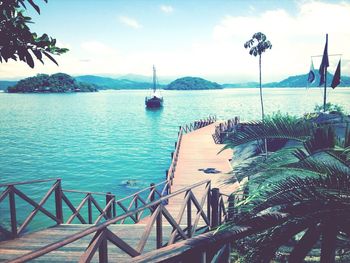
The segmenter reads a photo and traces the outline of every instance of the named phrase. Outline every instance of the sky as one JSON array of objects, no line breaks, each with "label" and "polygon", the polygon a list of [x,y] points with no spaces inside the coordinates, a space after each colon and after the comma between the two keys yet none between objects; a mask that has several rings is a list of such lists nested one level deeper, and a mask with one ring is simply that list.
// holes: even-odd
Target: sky
[{"label": "sky", "polygon": [[[39,34],[46,33],[57,39],[58,46],[69,48],[69,52],[57,57],[58,67],[47,59],[44,65],[37,61],[33,70],[23,62],[0,63],[0,79],[17,79],[43,73],[49,74],[63,72],[74,76],[90,74],[105,76],[117,76],[132,73],[151,77],[153,63],[156,67],[159,78],[192,76],[201,77],[221,83],[232,83],[258,81],[258,58],[249,55],[248,50],[244,48],[244,44],[255,32],[263,32],[272,43],[272,49],[262,54],[262,66],[263,82],[279,81],[289,76],[308,73],[312,55],[322,55],[325,43],[325,34],[329,34],[329,54],[342,54],[342,74],[350,77],[350,1],[266,0],[176,0],[49,0],[46,5],[43,1],[37,0],[41,8],[41,15],[36,14],[31,8],[27,11],[35,23],[29,27]],[[334,72],[340,56],[331,56],[329,71]],[[321,58],[314,58],[315,69],[319,67]]]}]

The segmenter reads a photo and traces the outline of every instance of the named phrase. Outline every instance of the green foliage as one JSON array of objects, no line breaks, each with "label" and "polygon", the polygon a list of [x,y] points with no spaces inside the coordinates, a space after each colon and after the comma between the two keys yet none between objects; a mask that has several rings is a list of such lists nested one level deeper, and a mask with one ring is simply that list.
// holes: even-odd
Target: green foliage
[{"label": "green foliage", "polygon": [[211,82],[201,78],[193,77],[183,77],[185,78],[181,78],[177,79],[169,84],[165,89],[168,90],[199,90],[218,89],[222,89],[222,87],[218,84],[214,82]]},{"label": "green foliage", "polygon": [[35,77],[31,77],[21,80],[14,86],[8,88],[7,92],[12,93],[30,93],[37,92],[35,93],[50,92],[90,92],[97,91],[97,86],[89,84],[78,82],[73,78],[67,74],[61,73],[57,73],[52,75],[43,74],[39,74]]},{"label": "green foliage", "polygon": [[[342,106],[338,104],[328,102],[327,104],[326,102],[326,112],[338,112],[342,114],[345,114],[343,106]],[[316,112],[323,112],[323,104],[316,104],[314,110]]]},{"label": "green foliage", "polygon": [[[286,138],[299,142],[293,148],[277,150],[267,161],[260,158],[260,164],[253,162],[245,167],[249,177],[248,188],[244,187],[238,190],[237,194],[246,193],[241,200],[235,202],[233,210],[236,217],[222,229],[240,226],[253,226],[257,229],[255,233],[235,244],[236,251],[243,257],[246,262],[271,262],[283,254],[284,260],[291,262],[302,262],[310,251],[318,251],[316,258],[324,262],[333,262],[335,249],[327,245],[325,236],[333,238],[339,255],[349,260],[349,254],[344,255],[344,251],[349,245],[350,237],[350,166],[348,155],[348,146],[349,128],[346,128],[343,140],[338,140],[333,126],[328,124],[316,123],[292,117],[280,116],[276,114],[263,121],[251,123],[249,129],[237,130],[238,135],[231,136],[231,147],[252,140],[267,138]],[[275,212],[285,216],[278,223],[274,218]],[[251,220],[256,220],[254,226]]]},{"label": "green foliage", "polygon": [[267,40],[266,35],[260,32],[258,32],[253,35],[251,39],[247,41],[244,45],[245,48],[249,48],[249,54],[252,55],[257,56],[257,55],[261,56],[261,54],[267,50],[272,48],[272,46],[271,42]]},{"label": "green foliage", "polygon": [[65,48],[60,48],[56,46],[56,40],[50,37],[46,34],[39,36],[34,32],[32,32],[28,26],[29,23],[33,23],[30,17],[25,15],[25,13],[21,8],[27,9],[26,4],[31,5],[40,15],[40,8],[36,5],[34,0],[8,0],[4,1],[0,1],[0,62],[6,62],[10,59],[23,61],[32,68],[34,67],[33,55],[37,59],[44,64],[43,57],[44,55],[57,65],[56,60],[51,56],[62,54],[69,50]]}]

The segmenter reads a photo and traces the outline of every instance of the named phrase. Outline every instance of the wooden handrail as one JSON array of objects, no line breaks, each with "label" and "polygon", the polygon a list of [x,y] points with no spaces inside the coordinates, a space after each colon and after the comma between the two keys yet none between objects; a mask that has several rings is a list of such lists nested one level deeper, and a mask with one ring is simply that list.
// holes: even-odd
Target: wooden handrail
[{"label": "wooden handrail", "polygon": [[49,179],[35,180],[20,182],[12,182],[10,183],[0,184],[0,187],[5,187],[9,186],[22,185],[27,184],[40,183],[52,181],[57,181],[62,179],[60,178],[51,178]]},{"label": "wooden handrail", "polygon": [[89,194],[97,195],[110,196],[115,196],[115,195],[110,193],[96,192],[85,191],[75,190],[66,189],[62,189],[62,192],[76,193]]},{"label": "wooden handrail", "polygon": [[[140,194],[141,193],[151,189],[153,187],[152,186],[148,186],[150,187],[144,188],[130,195],[117,200],[116,201],[116,202],[120,202],[135,196],[136,195]],[[157,184],[153,185],[154,188],[155,187],[156,187],[163,184],[167,183],[167,180],[163,181]]]},{"label": "wooden handrail", "polygon": [[132,262],[138,263],[177,262],[211,262],[211,261],[215,255],[219,256],[215,262],[229,262],[231,246],[231,242],[232,242],[267,229],[284,221],[288,216],[288,214],[277,213],[281,217],[272,219],[258,226],[253,227],[249,226],[232,226],[229,230],[221,231],[211,231],[183,241],[152,251],[136,257],[132,258]]},{"label": "wooden handrail", "polygon": [[228,120],[222,123],[215,127],[215,131],[213,135],[212,135],[215,142],[215,143],[220,144],[224,143],[225,140],[228,134],[232,133],[232,132],[239,123],[240,122],[240,118],[239,117],[235,117],[233,118]]},{"label": "wooden handrail", "polygon": [[[33,219],[39,211],[51,219],[57,224],[62,223],[62,216],[60,207],[56,206],[56,216],[47,210],[43,207],[44,205],[51,195],[55,195],[55,200],[56,204],[59,203],[57,191],[61,191],[61,179],[48,179],[44,180],[38,180],[23,182],[4,184],[0,186],[6,186],[6,188],[0,195],[0,204],[8,195],[9,199],[9,203],[10,223],[11,231],[7,230],[0,226],[0,231],[11,238],[15,238],[22,234]],[[24,193],[15,187],[21,185],[37,183],[49,182],[50,181],[56,181],[45,194],[42,198],[40,202],[38,203]],[[22,200],[27,203],[33,207],[33,209],[20,225],[17,219],[16,195]]]},{"label": "wooden handrail", "polygon": [[[10,262],[25,262],[36,258],[53,251],[65,246],[86,236],[94,233],[98,233],[96,235],[103,232],[108,231],[107,227],[135,214],[140,212],[146,209],[153,209],[154,207],[158,207],[158,210],[153,210],[155,214],[162,212],[165,217],[168,217],[169,221],[177,230],[181,232],[181,230],[177,227],[176,223],[172,217],[169,217],[169,213],[162,204],[166,200],[185,192],[191,192],[195,188],[205,185],[207,190],[210,189],[210,180],[205,180],[195,184],[184,188],[177,191],[161,198],[148,204],[128,212],[123,215],[121,215],[99,224],[88,228],[82,231],[70,236],[63,240],[49,244],[35,251],[28,253],[13,260]],[[147,226],[148,230],[152,228],[153,224],[149,223]],[[134,257],[140,254],[133,254]],[[94,245],[94,241],[89,244]],[[129,249],[130,248],[125,248],[125,250]],[[142,240],[145,242],[147,240]],[[193,201],[196,199],[192,199]],[[149,221],[152,222],[152,220]],[[85,253],[84,256],[85,259]]]}]

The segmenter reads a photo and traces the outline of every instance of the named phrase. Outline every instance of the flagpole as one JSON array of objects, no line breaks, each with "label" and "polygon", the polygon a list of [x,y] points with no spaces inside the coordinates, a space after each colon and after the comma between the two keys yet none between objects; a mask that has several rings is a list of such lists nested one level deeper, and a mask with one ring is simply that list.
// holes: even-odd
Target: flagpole
[{"label": "flagpole", "polygon": [[[324,91],[324,100],[323,107],[325,113],[326,111],[326,97],[327,81],[327,66],[326,64],[324,68],[325,72],[325,76]],[[328,32],[326,35],[326,43],[328,43]]]}]

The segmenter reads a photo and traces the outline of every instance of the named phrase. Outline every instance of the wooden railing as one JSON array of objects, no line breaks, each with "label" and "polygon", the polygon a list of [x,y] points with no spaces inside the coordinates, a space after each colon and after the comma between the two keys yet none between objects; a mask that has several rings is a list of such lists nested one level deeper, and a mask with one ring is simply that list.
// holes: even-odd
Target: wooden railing
[{"label": "wooden railing", "polygon": [[[120,248],[123,252],[132,257],[137,257],[143,253],[145,245],[149,238],[151,232],[155,224],[156,237],[155,248],[161,248],[172,244],[176,241],[183,239],[184,240],[192,237],[197,234],[214,228],[219,220],[218,208],[220,207],[219,196],[213,193],[219,193],[217,188],[212,194],[210,181],[206,180],[177,191],[133,210],[128,211],[124,214],[86,229],[57,242],[45,245],[44,247],[12,260],[12,262],[24,262],[29,261],[66,246],[71,243],[88,236],[88,235],[95,234],[85,251],[80,258],[80,262],[89,262],[92,258],[97,250],[99,251],[99,262],[107,262],[108,256],[108,250],[107,241]],[[150,210],[151,214],[138,244],[136,247],[132,247],[115,233],[108,229],[111,225],[121,222],[127,218],[141,213],[146,210]],[[176,216],[171,213],[163,203],[179,195],[184,195],[183,204],[179,212]],[[173,228],[167,241],[162,240],[164,239],[163,231],[164,221]],[[196,210],[195,218],[192,221],[192,205]],[[192,190],[196,189],[202,194],[200,198]],[[185,226],[181,223],[185,221]],[[201,224],[198,223],[202,219]]]},{"label": "wooden railing", "polygon": [[[156,263],[161,262],[165,263],[182,262],[198,262],[202,263],[207,262],[230,262],[230,256],[232,249],[232,242],[265,230],[273,226],[280,224],[285,221],[288,216],[287,214],[276,213],[276,217],[270,220],[266,220],[258,224],[251,222],[244,226],[231,226],[230,229],[223,231],[211,231],[166,247],[146,253],[132,259],[132,263]],[[248,225],[256,225],[253,227]]]},{"label": "wooden railing", "polygon": [[228,134],[234,131],[236,126],[237,125],[238,125],[240,121],[239,117],[235,117],[233,118],[228,120],[222,123],[215,127],[215,131],[213,135],[213,140],[214,138],[215,143],[220,144],[224,143],[225,139],[227,138]]},{"label": "wooden railing", "polygon": [[[10,183],[4,184],[0,184],[0,188],[5,188],[5,190],[1,192],[0,197],[0,204],[4,201],[7,196],[9,201],[10,225],[10,230],[9,230],[2,226],[0,226],[0,233],[6,237],[4,238],[14,238],[24,233],[29,224],[38,213],[40,211],[49,218],[53,220],[56,224],[60,224],[63,222],[62,203],[61,179],[56,178],[56,179],[39,180],[24,182]],[[40,201],[36,202],[22,191],[18,189],[20,185],[25,185],[37,183],[44,183],[46,182],[54,182],[50,189],[45,193]],[[23,200],[25,202],[34,208],[22,223],[17,220],[18,216],[18,210],[16,207],[16,196]],[[55,195],[55,214],[54,214],[43,207],[44,205],[51,195]]]},{"label": "wooden railing", "polygon": [[[162,197],[168,195],[168,191],[170,182],[166,181],[156,184],[151,184],[150,186],[124,198],[116,200],[115,195],[110,193],[90,192],[62,189],[61,183],[61,179],[54,179],[40,180],[3,184],[0,185],[0,189],[5,188],[4,192],[0,192],[0,203],[4,203],[7,197],[9,201],[8,205],[10,217],[7,228],[2,224],[6,223],[2,215],[0,222],[0,239],[6,239],[18,237],[25,233],[38,230],[32,227],[29,232],[29,225],[40,210],[43,214],[48,218],[54,221],[55,225],[63,223],[68,224],[76,223],[85,224],[96,224],[114,218],[118,215],[126,214],[130,211],[134,210]],[[47,192],[43,193],[43,197],[39,203],[35,201],[25,193],[19,189],[21,185],[29,185],[45,183],[48,182],[54,182]],[[22,206],[16,205],[16,200],[15,196],[17,196],[23,201],[30,205],[34,208],[25,218],[22,223],[18,219],[19,212],[23,216]],[[137,223],[144,217],[149,215],[143,211],[130,216],[131,222]],[[49,204],[56,210],[54,214],[43,207],[54,193],[54,203]],[[127,218],[118,223],[128,223]],[[87,206],[87,212],[82,212]]]},{"label": "wooden railing", "polygon": [[209,125],[215,122],[216,122],[217,119],[215,115],[213,116],[208,116],[207,118],[198,120],[199,121],[195,121],[189,124],[186,124],[180,127],[180,130],[182,127],[183,132],[186,133],[193,131],[198,129]]}]

